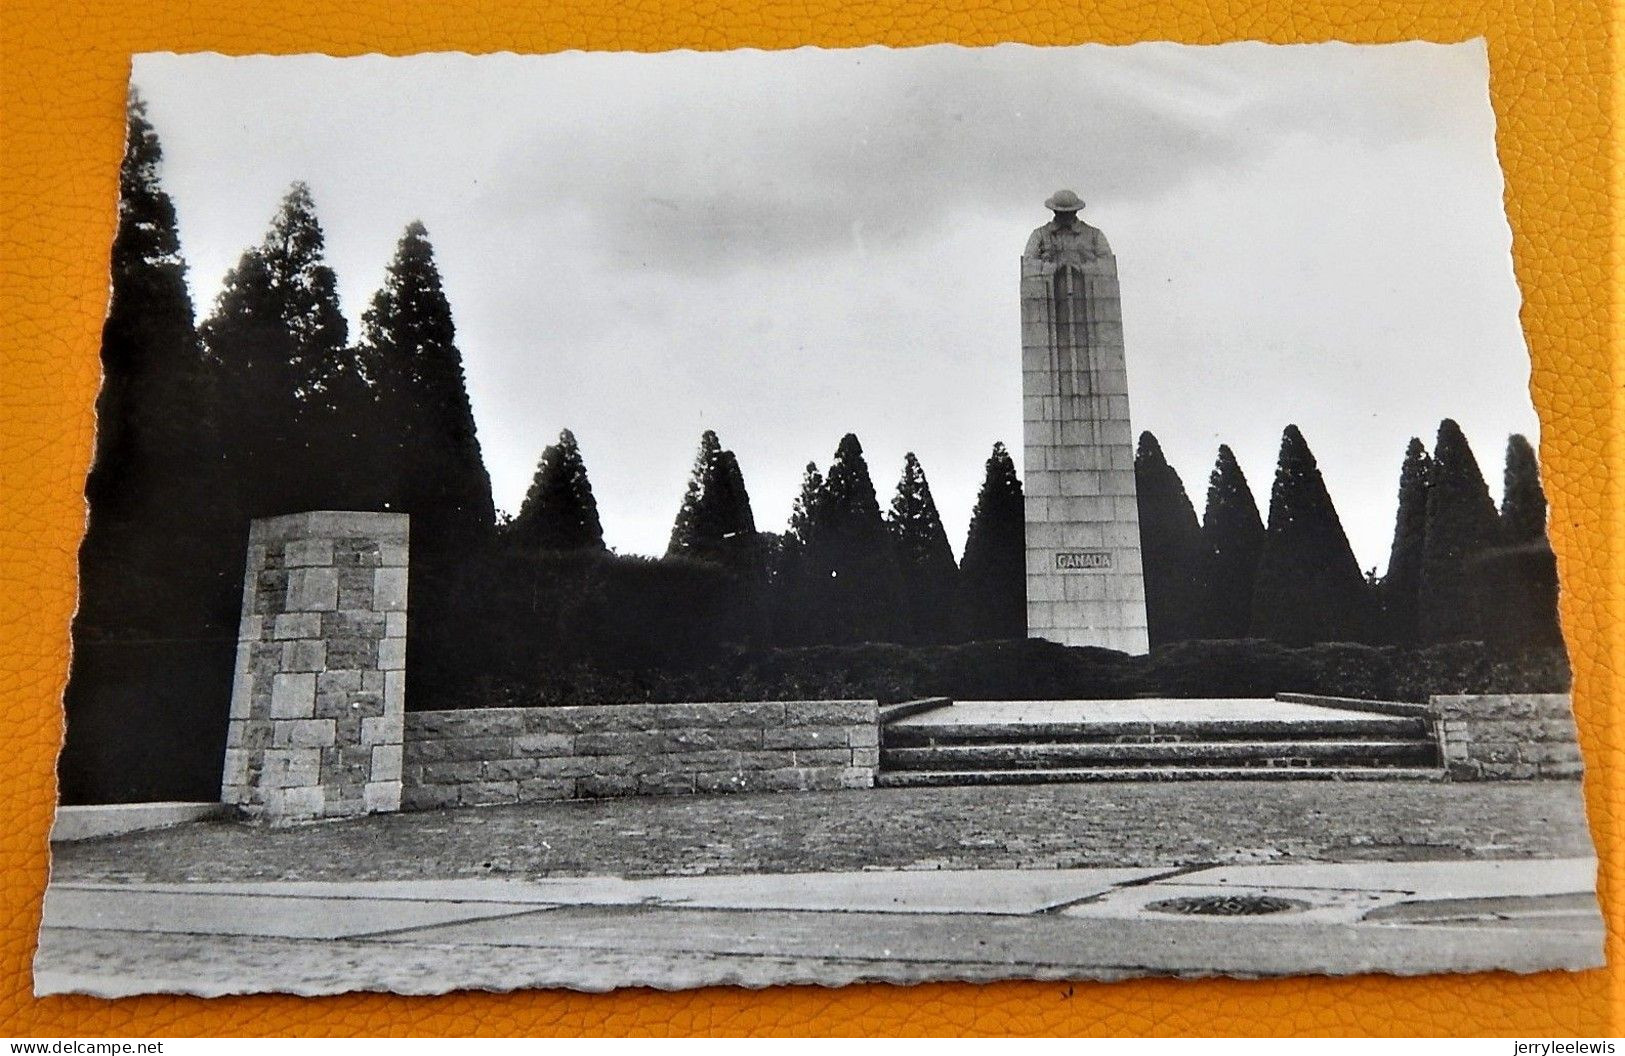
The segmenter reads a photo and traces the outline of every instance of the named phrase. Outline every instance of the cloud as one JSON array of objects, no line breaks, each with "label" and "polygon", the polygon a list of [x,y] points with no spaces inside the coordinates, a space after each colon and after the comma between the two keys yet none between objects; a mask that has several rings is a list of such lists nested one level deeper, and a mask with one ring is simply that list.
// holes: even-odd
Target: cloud
[{"label": "cloud", "polygon": [[621,264],[671,270],[756,268],[791,255],[835,253],[928,240],[992,202],[1036,203],[1062,182],[1092,198],[1119,203],[1158,201],[1184,186],[1244,169],[1293,136],[1372,139],[1384,146],[1457,129],[1440,121],[1435,89],[1415,69],[1424,53],[1375,64],[1352,48],[1284,49],[1242,45],[1201,51],[1169,47],[1052,49],[1022,47],[710,53],[570,57],[522,109],[549,111],[518,140],[492,191],[518,209],[550,203],[586,210],[595,222],[629,237],[607,243]]},{"label": "cloud", "polygon": [[586,65],[551,83],[551,104],[568,117],[533,128],[493,179],[493,194],[519,208],[540,203],[583,209],[606,231],[628,234],[606,244],[617,263],[675,271],[752,268],[797,255],[838,254],[929,240],[992,200],[1041,201],[1059,178],[1106,197],[1154,197],[1205,168],[1240,160],[1240,150],[1207,134],[1195,116],[1136,94],[1133,68],[1085,67],[1082,78],[1074,55],[1024,48],[899,51],[689,54],[620,57]]}]

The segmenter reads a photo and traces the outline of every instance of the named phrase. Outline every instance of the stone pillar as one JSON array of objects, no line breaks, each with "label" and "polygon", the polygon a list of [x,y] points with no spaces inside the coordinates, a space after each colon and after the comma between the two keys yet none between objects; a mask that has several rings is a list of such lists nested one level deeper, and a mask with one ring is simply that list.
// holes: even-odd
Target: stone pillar
[{"label": "stone pillar", "polygon": [[1099,231],[1080,222],[1058,257],[1052,254],[1054,224],[1035,233],[1021,264],[1027,635],[1070,645],[1104,647],[1137,654],[1147,652],[1148,640],[1127,379],[1115,257]]},{"label": "stone pillar", "polygon": [[244,596],[221,797],[248,817],[274,822],[325,819],[399,810],[401,794],[409,519],[405,514],[316,511],[255,520],[250,531]]}]

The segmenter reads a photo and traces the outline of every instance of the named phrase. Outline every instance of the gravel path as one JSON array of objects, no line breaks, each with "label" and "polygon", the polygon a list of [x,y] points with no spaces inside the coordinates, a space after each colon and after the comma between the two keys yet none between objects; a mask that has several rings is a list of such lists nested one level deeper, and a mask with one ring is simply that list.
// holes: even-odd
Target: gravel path
[{"label": "gravel path", "polygon": [[671,797],[475,808],[392,815],[286,829],[265,829],[219,822],[56,846],[53,876],[60,881],[296,879],[400,879],[475,876],[665,875],[889,868],[1054,868],[1097,865],[1152,866],[1276,859],[1370,860],[1591,856],[1578,782],[1439,783],[1234,781],[977,787]]}]

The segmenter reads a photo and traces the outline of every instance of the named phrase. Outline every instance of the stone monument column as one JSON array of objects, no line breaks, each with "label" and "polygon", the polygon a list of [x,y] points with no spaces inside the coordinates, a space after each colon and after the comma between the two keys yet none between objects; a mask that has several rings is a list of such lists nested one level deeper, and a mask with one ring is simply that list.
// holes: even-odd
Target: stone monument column
[{"label": "stone monument column", "polygon": [[1032,233],[1021,261],[1027,634],[1068,645],[1089,645],[1142,654],[1149,649],[1123,335],[1115,258],[1103,234],[1077,218],[1084,203],[1070,191],[1059,191],[1045,202],[1056,218]]},{"label": "stone monument column", "polygon": [[254,520],[250,531],[244,596],[221,797],[246,817],[273,823],[336,818],[399,810],[402,791],[409,517],[403,513],[315,511]]}]

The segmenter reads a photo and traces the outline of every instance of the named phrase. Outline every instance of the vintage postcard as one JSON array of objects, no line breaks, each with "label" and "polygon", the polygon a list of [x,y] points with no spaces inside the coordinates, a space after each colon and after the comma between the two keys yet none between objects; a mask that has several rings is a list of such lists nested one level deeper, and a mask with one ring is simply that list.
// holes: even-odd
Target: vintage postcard
[{"label": "vintage postcard", "polygon": [[1601,965],[1603,938],[1575,727],[1483,42],[1453,44],[1004,47],[338,58],[151,54],[134,57],[89,501],[50,882],[34,970],[38,993],[293,993],[1033,978],[1537,971]]}]

